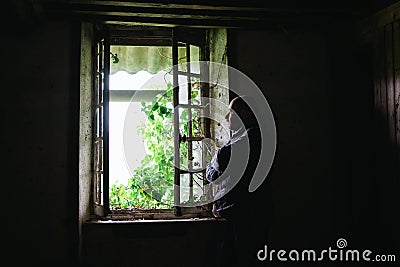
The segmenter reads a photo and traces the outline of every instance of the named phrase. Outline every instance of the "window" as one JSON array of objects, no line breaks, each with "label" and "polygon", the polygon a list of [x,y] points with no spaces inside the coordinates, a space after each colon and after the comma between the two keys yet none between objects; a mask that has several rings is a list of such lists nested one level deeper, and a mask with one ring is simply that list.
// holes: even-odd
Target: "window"
[{"label": "window", "polygon": [[135,214],[139,217],[154,218],[155,211],[168,217],[172,214],[183,216],[210,216],[210,204],[202,204],[203,196],[213,193],[206,191],[205,166],[214,151],[207,146],[207,140],[212,137],[212,121],[208,120],[209,106],[206,102],[210,94],[210,87],[207,81],[210,72],[205,65],[197,62],[209,60],[210,55],[207,31],[199,29],[154,28],[109,26],[97,28],[95,88],[93,112],[94,119],[93,126],[93,212],[101,216],[112,214],[115,218],[124,214]]}]

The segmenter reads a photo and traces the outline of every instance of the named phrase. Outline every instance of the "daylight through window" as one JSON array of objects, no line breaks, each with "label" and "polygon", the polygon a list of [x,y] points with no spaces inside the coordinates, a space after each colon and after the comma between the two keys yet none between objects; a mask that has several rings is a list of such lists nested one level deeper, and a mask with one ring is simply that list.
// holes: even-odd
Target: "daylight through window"
[{"label": "daylight through window", "polygon": [[186,204],[201,202],[209,192],[205,192],[205,166],[213,153],[204,141],[210,137],[210,121],[203,116],[209,111],[202,98],[209,96],[209,88],[202,75],[208,74],[208,70],[201,69],[196,62],[207,59],[205,45],[205,31],[199,31],[203,35],[194,35],[194,41],[184,35],[173,35],[172,31],[159,32],[157,36],[141,36],[137,30],[119,35],[105,31],[99,34],[96,55],[96,72],[94,118],[94,168],[93,199],[95,212],[101,215],[120,210],[169,210],[175,207],[175,212],[181,213],[181,209],[177,207]]}]

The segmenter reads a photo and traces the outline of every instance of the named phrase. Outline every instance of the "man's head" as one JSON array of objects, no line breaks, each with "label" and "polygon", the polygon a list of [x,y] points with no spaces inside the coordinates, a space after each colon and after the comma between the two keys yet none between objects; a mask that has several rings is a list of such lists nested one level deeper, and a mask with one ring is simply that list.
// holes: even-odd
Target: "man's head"
[{"label": "man's head", "polygon": [[253,127],[257,125],[257,121],[255,116],[249,104],[251,105],[254,110],[255,104],[251,97],[247,96],[238,96],[231,100],[228,110],[228,112],[225,118],[228,122],[231,130],[235,131],[244,125],[245,128]]}]

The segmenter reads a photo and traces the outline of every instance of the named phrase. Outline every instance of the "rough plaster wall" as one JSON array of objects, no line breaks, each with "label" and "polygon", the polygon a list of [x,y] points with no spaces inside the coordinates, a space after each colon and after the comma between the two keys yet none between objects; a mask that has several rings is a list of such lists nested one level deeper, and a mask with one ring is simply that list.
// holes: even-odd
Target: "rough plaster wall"
[{"label": "rough plaster wall", "polygon": [[217,119],[211,121],[211,139],[215,140],[217,147],[219,147],[226,143],[229,137],[228,126],[224,118],[227,112],[227,107],[229,104],[229,94],[228,69],[227,65],[228,61],[226,53],[227,35],[227,30],[223,28],[217,28],[213,29],[210,29],[208,35],[210,55],[210,61],[217,64],[211,64],[210,71],[210,97],[216,99],[222,105],[212,105],[213,110],[211,110],[212,115],[216,113]]},{"label": "rough plaster wall", "polygon": [[81,59],[80,76],[80,114],[79,149],[79,216],[80,226],[86,220],[87,220],[90,214],[90,207],[89,203],[92,168],[91,169],[92,157],[92,115],[93,69],[92,57],[93,43],[93,27],[91,23],[82,23],[81,32]]},{"label": "rough plaster wall", "polygon": [[7,229],[6,253],[17,266],[19,262],[42,263],[66,263],[71,260],[70,247],[75,234],[69,231],[76,223],[70,212],[76,208],[70,200],[77,196],[70,187],[77,175],[71,176],[69,156],[75,147],[70,138],[74,133],[70,126],[70,90],[72,86],[71,75],[71,27],[69,23],[59,21],[55,22],[47,22],[27,31],[2,35],[2,60],[7,63],[7,72],[2,77],[2,87],[6,95],[2,104],[2,128],[4,144],[2,150],[7,158],[5,163],[6,175],[2,177],[8,185],[2,188],[6,199],[4,208],[9,209],[9,225]]}]

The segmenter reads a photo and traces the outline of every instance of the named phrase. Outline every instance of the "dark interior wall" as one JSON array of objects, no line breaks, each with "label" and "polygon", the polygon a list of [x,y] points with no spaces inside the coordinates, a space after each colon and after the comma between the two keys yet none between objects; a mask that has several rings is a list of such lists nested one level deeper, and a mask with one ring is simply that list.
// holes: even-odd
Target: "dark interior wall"
[{"label": "dark interior wall", "polygon": [[77,162],[78,157],[77,150],[79,100],[74,95],[79,84],[75,58],[80,50],[73,51],[79,44],[73,42],[73,28],[70,22],[50,21],[32,28],[11,30],[1,36],[2,66],[2,81],[3,101],[1,108],[3,121],[2,128],[3,143],[2,150],[5,155],[5,160],[2,164],[6,171],[2,176],[7,185],[3,187],[3,210],[7,217],[6,240],[6,254],[15,265],[21,262],[62,264],[77,261],[77,186],[78,181]]},{"label": "dark interior wall", "polygon": [[[323,31],[313,31],[309,29],[298,29],[283,28],[277,29],[251,31],[245,30],[231,32],[233,36],[230,45],[235,48],[236,60],[236,68],[246,74],[256,83],[267,99],[271,108],[275,119],[277,135],[277,148],[274,162],[268,178],[271,184],[271,190],[274,206],[274,221],[270,230],[268,245],[276,247],[292,246],[297,247],[308,247],[320,244],[329,244],[329,232],[332,220],[333,195],[331,189],[333,181],[334,159],[333,150],[336,143],[332,130],[332,117],[334,110],[334,104],[331,96],[333,91],[327,38],[328,34]],[[268,219],[269,213],[262,215],[263,209],[260,215]]]},{"label": "dark interior wall", "polygon": [[183,220],[171,221],[149,221],[145,222],[141,221],[120,223],[118,224],[110,222],[98,223],[88,223],[83,226],[83,239],[82,264],[90,266],[94,265],[121,266],[172,266],[183,267],[190,266],[199,267],[203,266],[218,267],[219,265],[218,250],[223,230],[225,226],[222,221],[205,221],[200,220],[192,221]]},{"label": "dark interior wall", "polygon": [[399,59],[398,54],[400,50],[398,28],[399,21],[395,14],[399,7],[384,10],[368,18],[352,30],[344,25],[335,27],[331,32],[329,40],[329,48],[331,52],[333,81],[336,88],[332,97],[333,101],[339,104],[333,118],[335,138],[340,141],[335,147],[336,155],[335,162],[337,166],[333,189],[335,193],[334,203],[333,230],[349,237],[354,246],[361,247],[369,247],[382,253],[393,251],[400,246],[399,240],[400,234],[397,226],[400,221],[397,211],[400,170],[398,154],[400,150],[396,136],[400,132],[396,129],[400,122],[399,116],[395,114],[396,106],[395,98],[399,95],[396,91],[400,87],[397,82],[400,78],[400,73],[396,72]]},{"label": "dark interior wall", "polygon": [[[252,78],[266,96],[275,118],[277,134],[277,149],[274,164],[268,178],[271,184],[271,190],[262,194],[271,193],[274,206],[273,220],[266,243],[273,248],[291,247],[316,248],[334,245],[337,239],[344,238],[354,247],[368,247],[382,253],[394,252],[399,245],[396,223],[400,220],[395,211],[399,177],[398,163],[393,164],[395,144],[388,146],[389,134],[383,135],[386,125],[382,125],[374,103],[374,69],[379,68],[373,59],[375,52],[374,43],[385,44],[374,35],[367,41],[359,41],[354,25],[337,23],[325,26],[320,30],[316,27],[291,28],[251,31],[232,31],[230,46],[236,49],[235,67]],[[385,86],[381,91],[386,90],[386,84],[395,82],[397,78],[385,74],[385,69],[378,83]],[[388,53],[380,52],[378,58],[388,64]],[[264,218],[271,215],[266,208]]]},{"label": "dark interior wall", "polygon": [[[356,42],[352,31],[345,27],[338,26],[332,33],[329,46],[331,51],[333,80],[335,89],[331,99],[337,104],[333,118],[333,123],[335,124],[334,133],[337,143],[335,147],[335,163],[336,169],[334,183],[332,189],[335,193],[333,212],[333,231],[348,237],[348,241],[356,247],[377,247],[387,245],[378,241],[377,236],[381,234],[377,222],[379,215],[375,214],[376,204],[383,195],[377,189],[381,179],[376,176],[376,139],[374,135],[375,125],[373,90],[373,76],[372,51],[370,47]],[[390,240],[390,236],[382,237],[381,240]]]}]

